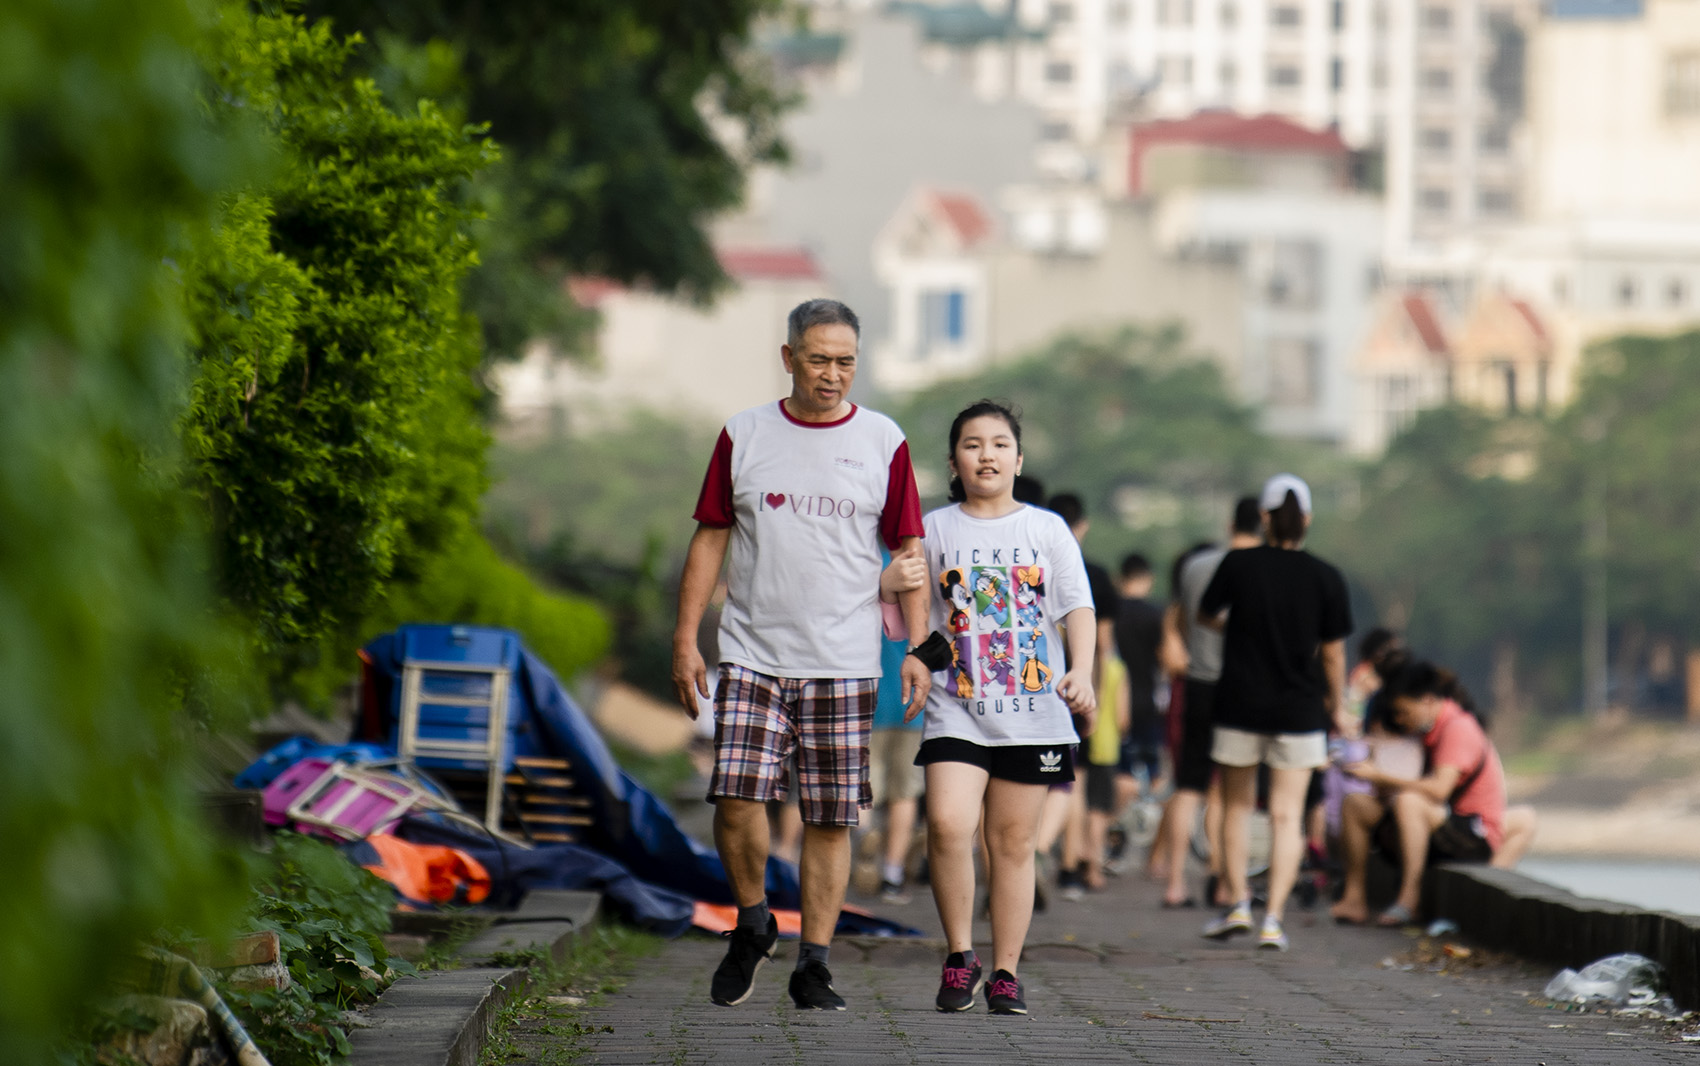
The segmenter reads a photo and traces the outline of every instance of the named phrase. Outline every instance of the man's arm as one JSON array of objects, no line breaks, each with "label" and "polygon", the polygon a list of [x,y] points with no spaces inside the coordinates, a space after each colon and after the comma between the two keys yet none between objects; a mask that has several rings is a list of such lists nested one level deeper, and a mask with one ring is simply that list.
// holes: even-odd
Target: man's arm
[{"label": "man's arm", "polygon": [[1345,668],[1346,659],[1345,640],[1341,638],[1321,644],[1320,654],[1328,687],[1325,706],[1338,734],[1347,737],[1356,736],[1361,726],[1348,712],[1344,698]]},{"label": "man's arm", "polygon": [[[930,635],[929,600],[930,591],[924,579],[918,586],[898,593],[898,600],[907,630],[909,647],[913,649],[923,643]],[[915,655],[905,655],[900,672],[901,682],[900,697],[906,708],[905,721],[911,721],[924,706],[932,684],[932,674]],[[921,537],[903,537],[894,556],[920,559],[923,553]]]},{"label": "man's arm", "polygon": [[698,695],[705,699],[709,696],[706,666],[698,647],[697,638],[702,618],[719,577],[729,544],[731,527],[715,527],[699,524],[690,542],[680,586],[678,613],[673,643],[672,672],[677,694],[681,704],[693,720],[699,713]]}]

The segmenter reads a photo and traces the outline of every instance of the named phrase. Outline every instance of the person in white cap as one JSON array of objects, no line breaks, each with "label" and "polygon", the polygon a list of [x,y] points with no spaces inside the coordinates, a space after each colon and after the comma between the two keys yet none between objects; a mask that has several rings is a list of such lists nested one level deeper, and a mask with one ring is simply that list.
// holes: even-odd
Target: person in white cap
[{"label": "person in white cap", "polygon": [[1234,904],[1202,932],[1208,938],[1223,940],[1253,930],[1247,874],[1249,816],[1254,805],[1259,764],[1270,767],[1268,806],[1271,846],[1267,911],[1258,938],[1258,947],[1284,951],[1289,944],[1281,919],[1303,852],[1302,815],[1312,771],[1328,763],[1326,736],[1330,725],[1347,736],[1357,727],[1344,708],[1345,642],[1352,629],[1347,589],[1339,570],[1301,548],[1312,517],[1309,485],[1292,474],[1270,477],[1259,497],[1266,543],[1225,555],[1200,601],[1200,622],[1224,629],[1222,668],[1215,695],[1212,758],[1221,768],[1224,799],[1224,877]]}]

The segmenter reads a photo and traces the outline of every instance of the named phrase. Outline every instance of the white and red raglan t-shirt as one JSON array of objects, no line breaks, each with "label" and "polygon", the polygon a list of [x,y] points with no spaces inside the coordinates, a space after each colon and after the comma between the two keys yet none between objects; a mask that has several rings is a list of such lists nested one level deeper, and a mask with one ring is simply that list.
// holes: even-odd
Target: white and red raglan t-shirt
[{"label": "white and red raglan t-shirt", "polygon": [[903,538],[922,536],[923,524],[908,446],[901,429],[889,417],[854,405],[844,418],[828,423],[807,423],[791,417],[781,401],[742,411],[728,420],[715,447],[693,517],[706,526],[731,529],[728,593],[718,632],[721,659],[771,676],[791,678],[873,678],[881,675],[880,544],[895,550]]}]

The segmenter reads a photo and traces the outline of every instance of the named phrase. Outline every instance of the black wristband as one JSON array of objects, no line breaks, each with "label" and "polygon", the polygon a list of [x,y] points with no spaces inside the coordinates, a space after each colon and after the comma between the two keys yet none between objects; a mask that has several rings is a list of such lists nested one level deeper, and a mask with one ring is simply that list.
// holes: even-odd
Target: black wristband
[{"label": "black wristband", "polygon": [[950,643],[941,633],[933,631],[924,642],[909,650],[908,654],[917,657],[929,671],[936,672],[948,666],[952,660],[952,653]]}]

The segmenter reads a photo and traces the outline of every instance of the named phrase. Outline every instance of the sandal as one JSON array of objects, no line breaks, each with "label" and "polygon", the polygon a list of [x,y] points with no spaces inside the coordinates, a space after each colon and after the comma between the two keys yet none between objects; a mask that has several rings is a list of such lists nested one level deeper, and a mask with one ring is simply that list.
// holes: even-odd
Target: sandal
[{"label": "sandal", "polygon": [[1415,917],[1410,909],[1401,904],[1396,903],[1384,910],[1376,921],[1377,925],[1384,928],[1398,928],[1415,923]]}]

